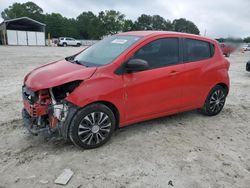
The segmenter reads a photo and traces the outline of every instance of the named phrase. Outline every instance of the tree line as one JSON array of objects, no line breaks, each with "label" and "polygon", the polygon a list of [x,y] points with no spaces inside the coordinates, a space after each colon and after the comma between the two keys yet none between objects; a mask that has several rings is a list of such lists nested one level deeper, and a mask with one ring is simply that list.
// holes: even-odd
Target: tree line
[{"label": "tree line", "polygon": [[162,16],[158,15],[150,15],[142,14],[134,21],[127,19],[125,15],[118,11],[112,10],[100,11],[97,15],[90,11],[83,12],[75,18],[67,18],[58,13],[44,13],[42,8],[37,5],[33,2],[27,2],[25,3],[14,3],[3,11],[1,15],[4,20],[16,18],[26,16],[38,21],[46,24],[46,37],[49,32],[51,37],[55,38],[63,36],[67,36],[76,38],[81,39],[101,39],[103,36],[110,35],[120,32],[123,32],[135,30],[156,30],[173,31],[189,33],[196,34],[200,34],[198,27],[191,21],[184,18],[175,19],[171,22],[170,20],[165,20]]}]

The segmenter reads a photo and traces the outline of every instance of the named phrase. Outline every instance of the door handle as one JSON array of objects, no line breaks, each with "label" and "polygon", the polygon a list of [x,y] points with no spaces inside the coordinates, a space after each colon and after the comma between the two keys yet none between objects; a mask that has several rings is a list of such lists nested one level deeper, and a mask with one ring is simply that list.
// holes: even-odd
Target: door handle
[{"label": "door handle", "polygon": [[171,76],[175,76],[176,75],[180,73],[177,71],[172,71],[168,74]]}]

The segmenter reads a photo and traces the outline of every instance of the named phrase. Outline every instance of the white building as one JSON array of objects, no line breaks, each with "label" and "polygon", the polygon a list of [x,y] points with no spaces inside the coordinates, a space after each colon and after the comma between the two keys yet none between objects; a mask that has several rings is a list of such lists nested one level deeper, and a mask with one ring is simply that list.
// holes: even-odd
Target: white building
[{"label": "white building", "polygon": [[17,18],[3,21],[0,25],[0,44],[7,45],[27,45],[40,46],[44,46],[45,44],[45,27],[46,25],[42,23],[27,17],[19,17],[21,18]]}]

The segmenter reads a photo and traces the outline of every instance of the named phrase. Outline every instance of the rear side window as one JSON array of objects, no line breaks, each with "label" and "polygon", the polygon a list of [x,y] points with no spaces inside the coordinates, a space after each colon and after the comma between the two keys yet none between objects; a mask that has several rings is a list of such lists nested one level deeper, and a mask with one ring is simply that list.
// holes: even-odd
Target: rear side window
[{"label": "rear side window", "polygon": [[159,39],[149,43],[144,46],[140,49],[134,54],[133,58],[138,59],[142,59],[147,61],[151,69],[158,68],[179,63],[179,39],[177,38],[162,38],[164,39]]},{"label": "rear side window", "polygon": [[204,60],[209,58],[213,56],[214,52],[214,45],[213,45],[208,42],[203,41],[199,40],[191,39],[185,39],[185,61],[188,62]]}]

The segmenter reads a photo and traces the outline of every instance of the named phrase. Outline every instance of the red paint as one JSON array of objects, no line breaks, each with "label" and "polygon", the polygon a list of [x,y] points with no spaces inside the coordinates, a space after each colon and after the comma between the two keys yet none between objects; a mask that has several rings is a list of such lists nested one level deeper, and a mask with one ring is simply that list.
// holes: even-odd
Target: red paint
[{"label": "red paint", "polygon": [[[84,80],[66,99],[68,101],[82,108],[91,103],[103,101],[113,104],[119,112],[120,118],[119,123],[121,127],[129,124],[154,118],[175,113],[202,107],[209,92],[215,85],[222,83],[229,87],[229,79],[228,75],[229,63],[223,56],[220,51],[220,47],[216,41],[211,39],[199,36],[181,33],[167,32],[144,31],[132,32],[118,34],[121,35],[130,35],[143,36],[143,38],[124,52],[110,64],[95,68],[88,68],[81,65],[73,64],[64,60],[49,64],[36,69],[29,74],[26,78],[25,85],[35,91],[52,87],[76,80]],[[185,63],[139,72],[118,75],[114,72],[139,49],[146,44],[154,40],[168,37],[189,38],[202,40],[212,43],[215,47],[215,52],[213,57],[209,59],[195,62]]]},{"label": "red paint", "polygon": [[25,85],[34,91],[37,91],[43,89],[49,88],[60,85],[64,83],[70,82],[76,80],[84,80],[89,78],[95,72],[96,68],[92,67],[93,68],[87,68],[81,65],[75,64],[73,64],[65,60],[61,60],[61,61],[54,62],[44,65],[33,70],[25,79]]},{"label": "red paint", "polygon": [[28,100],[23,100],[23,103],[25,108],[29,114],[30,116],[35,117],[42,116],[48,114],[48,106],[52,103],[49,95],[48,90],[40,90],[38,93],[38,101],[36,103],[32,104],[29,103]]}]

